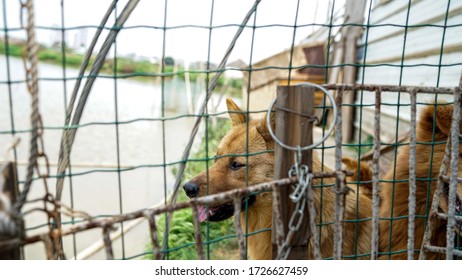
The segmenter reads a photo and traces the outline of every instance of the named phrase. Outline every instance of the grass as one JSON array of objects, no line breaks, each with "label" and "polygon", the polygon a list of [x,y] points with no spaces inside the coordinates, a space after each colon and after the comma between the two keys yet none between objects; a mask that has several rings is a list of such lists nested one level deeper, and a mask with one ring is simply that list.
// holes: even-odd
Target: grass
[{"label": "grass", "polygon": [[[116,64],[116,73],[124,75],[132,75],[143,80],[148,76],[158,76],[162,73],[159,63],[153,63],[147,60],[136,60],[126,57],[117,57],[117,60],[107,58],[102,68],[102,72],[112,74]],[[38,60],[52,64],[61,65],[65,64],[68,67],[75,68],[79,68],[83,61],[84,55],[76,52],[70,49],[64,49],[64,55],[62,49],[58,47],[54,48],[48,48],[40,45],[38,53]],[[228,78],[221,76],[217,83],[217,90],[220,90],[225,84],[229,84],[230,91],[230,95],[235,96],[239,96],[242,89],[242,79]],[[0,54],[16,57],[22,57],[25,51],[25,44],[21,42],[10,43],[7,50],[4,42],[0,40]],[[170,65],[166,65],[164,69],[164,74],[167,78],[177,76],[184,80],[185,78],[185,69],[179,66],[176,70]],[[206,79],[206,73],[200,71],[190,70],[190,79],[193,83],[199,79]],[[90,66],[95,60],[95,56],[90,57]],[[210,78],[215,74],[211,73]]]},{"label": "grass", "polygon": [[[190,209],[185,209],[174,212],[172,223],[169,233],[169,250],[168,259],[189,260],[198,258],[195,244],[194,230],[194,226],[192,218],[192,213]],[[238,247],[236,238],[230,236],[235,236],[234,224],[232,218],[221,222],[201,223],[202,241],[209,240],[209,244],[210,259],[234,259],[238,258]],[[185,170],[183,182],[187,181],[202,171],[206,169],[206,143],[205,136],[202,140],[200,148],[191,156],[191,159],[205,159],[200,161],[192,161],[188,162]],[[222,138],[230,128],[230,121],[226,120],[218,119],[216,125],[209,128],[207,132],[208,138],[208,157],[212,157],[214,152]],[[158,224],[159,236],[162,237],[165,227],[165,215],[161,215],[159,219]],[[179,193],[178,201],[185,201],[187,199],[183,192]],[[207,245],[204,245],[204,251],[207,252]],[[177,173],[176,168],[172,172]],[[211,161],[209,161],[209,166],[211,165]]]}]

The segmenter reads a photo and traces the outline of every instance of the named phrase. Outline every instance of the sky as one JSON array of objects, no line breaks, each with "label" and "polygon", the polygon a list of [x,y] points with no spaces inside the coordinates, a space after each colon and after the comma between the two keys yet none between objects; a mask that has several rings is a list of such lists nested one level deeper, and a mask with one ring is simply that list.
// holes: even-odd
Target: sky
[{"label": "sky", "polygon": [[[238,27],[253,4],[253,0],[168,0],[165,8],[166,0],[141,0],[125,24],[128,28],[121,31],[117,39],[117,54],[121,56],[132,55],[151,58],[162,56],[164,37],[163,25],[166,14],[165,55],[188,62],[197,61],[206,61],[210,57],[210,62],[219,63]],[[240,59],[246,63],[258,61],[291,47],[294,36],[294,24],[301,25],[326,22],[330,0],[262,0],[257,9],[256,18],[252,17],[247,24],[258,28],[246,28],[239,39],[229,61],[230,62]],[[63,27],[62,16],[64,16],[64,26],[69,29],[66,33],[66,41],[69,46],[75,46],[79,36],[88,44],[112,0],[35,0],[37,36],[40,43],[47,45],[60,38],[60,32],[51,29]],[[4,35],[3,29],[9,28],[9,37],[24,38],[24,31],[20,29],[20,15],[19,0],[1,0],[0,5],[0,36]],[[314,30],[312,26],[296,28],[295,37],[296,44],[306,37]],[[117,10],[119,14],[127,0],[119,0]],[[114,21],[114,14],[107,25],[112,25]],[[205,27],[203,28],[189,26],[195,25]],[[209,26],[217,27],[210,31]],[[275,24],[285,26],[266,26]],[[335,9],[341,8],[337,3]],[[102,41],[107,33],[103,33]]]}]

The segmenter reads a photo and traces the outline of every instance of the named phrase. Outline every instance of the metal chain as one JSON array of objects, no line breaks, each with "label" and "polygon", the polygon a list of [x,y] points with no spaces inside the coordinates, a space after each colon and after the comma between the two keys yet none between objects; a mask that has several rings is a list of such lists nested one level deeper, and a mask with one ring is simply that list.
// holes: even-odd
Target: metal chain
[{"label": "metal chain", "polygon": [[291,168],[288,173],[289,178],[294,176],[297,177],[298,181],[295,185],[294,189],[289,197],[295,205],[294,211],[289,221],[288,228],[289,231],[278,253],[277,258],[279,260],[283,259],[286,260],[291,250],[291,243],[294,236],[296,232],[300,229],[303,219],[304,215],[304,211],[307,203],[307,191],[310,186],[311,188],[311,179],[309,167],[306,165],[300,165],[301,159],[301,150],[299,146],[295,155],[295,164]]},{"label": "metal chain", "polygon": [[[27,37],[27,49],[23,57],[26,79],[26,85],[32,99],[31,110],[31,127],[32,129],[30,142],[29,161],[27,168],[26,178],[23,190],[20,194],[18,200],[15,205],[15,209],[18,214],[21,210],[26,200],[33,180],[34,168],[38,175],[43,180],[47,192],[48,192],[47,181],[49,174],[49,167],[48,158],[44,151],[43,128],[42,119],[39,110],[39,104],[38,69],[38,44],[36,40],[35,27],[35,14],[32,0],[27,0],[26,2],[20,1],[20,17],[21,27],[26,29]],[[38,164],[39,158],[43,158],[45,163],[45,172],[40,171]],[[24,14],[27,13],[27,21],[24,25]]]},{"label": "metal chain", "polygon": [[[31,133],[28,164],[26,172],[26,177],[23,189],[19,194],[18,198],[14,206],[14,215],[19,225],[20,231],[19,236],[24,237],[25,233],[23,229],[24,225],[23,214],[21,214],[23,206],[27,202],[27,198],[33,181],[34,169],[40,179],[41,178],[45,187],[46,197],[49,196],[49,190],[47,184],[47,179],[49,176],[49,163],[48,158],[44,150],[43,129],[43,124],[39,109],[39,92],[38,69],[38,52],[39,46],[36,40],[35,25],[35,16],[33,0],[24,1],[20,0],[20,19],[21,27],[26,30],[26,49],[23,56],[23,61],[25,72],[25,83],[31,97],[31,113],[30,117],[31,127]],[[39,164],[39,159],[43,159],[45,171],[41,171]],[[26,14],[28,19],[24,20]],[[49,225],[51,231],[51,223]]]}]

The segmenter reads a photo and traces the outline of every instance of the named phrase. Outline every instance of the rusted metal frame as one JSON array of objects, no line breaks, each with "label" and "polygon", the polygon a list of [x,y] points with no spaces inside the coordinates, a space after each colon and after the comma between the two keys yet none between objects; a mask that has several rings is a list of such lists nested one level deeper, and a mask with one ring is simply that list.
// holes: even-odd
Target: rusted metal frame
[{"label": "rusted metal frame", "polygon": [[[448,220],[448,215],[444,213],[437,213],[437,215],[440,219],[447,220]],[[454,216],[455,221],[458,222],[462,222],[462,216]]]},{"label": "rusted metal frame", "polygon": [[[50,226],[49,236],[51,237],[53,247],[54,259],[65,259],[64,251],[62,245],[61,247],[62,241],[62,236],[63,236],[61,227],[59,227],[53,230],[52,231]],[[56,215],[57,211],[48,215],[50,216]]]},{"label": "rusted metal frame", "polygon": [[[449,183],[451,179],[450,176],[442,175],[441,178],[442,176],[442,181],[448,183]],[[462,183],[462,178],[458,177],[456,181],[458,182],[456,183]]]},{"label": "rusted metal frame", "polygon": [[335,171],[336,175],[335,186],[335,211],[334,234],[334,246],[333,259],[338,260],[342,259],[343,237],[344,209],[345,203],[345,175],[342,171],[342,142],[343,138],[342,121],[342,111],[343,93],[344,93],[343,89],[340,89],[336,96],[336,104],[338,109],[337,112],[337,123],[332,125],[336,125],[335,141],[336,145],[335,156]]},{"label": "rusted metal frame", "polygon": [[[306,114],[314,117],[314,88],[303,86],[277,86],[277,99],[275,103],[276,108],[286,108],[290,110],[276,110],[275,120],[276,122],[275,135],[276,137],[274,151],[275,160],[274,171],[274,178],[278,179],[286,177],[294,164],[296,168],[305,164],[308,168],[308,172],[312,172],[312,150],[301,149],[306,146],[310,146],[313,142],[312,137],[312,118],[306,118]],[[281,206],[277,209],[272,211],[280,211],[282,222],[284,239],[283,246],[278,248],[277,240],[281,234],[276,231],[281,228],[276,226],[276,222],[273,216],[272,241],[272,249],[273,258],[303,259],[307,259],[309,255],[309,251],[308,247],[309,243],[310,233],[307,217],[309,216],[308,210],[304,207],[297,211],[299,203],[305,203],[303,198],[300,202],[295,202],[290,199],[291,188],[281,188],[276,190],[280,194]],[[292,227],[295,215],[299,218],[297,221],[301,221],[300,226]],[[284,146],[285,144],[294,148],[298,147],[298,151],[294,152]],[[294,153],[297,155],[294,163]],[[295,229],[298,234],[293,234]],[[298,113],[305,114],[302,116]],[[301,180],[304,178],[297,178]]]},{"label": "rusted metal frame", "polygon": [[[427,245],[426,247],[425,245],[426,250],[437,253],[443,254],[447,254],[447,248],[443,247],[435,246],[431,245]],[[458,250],[454,249],[453,248],[452,253],[453,256],[462,257],[462,250]]]},{"label": "rusted metal frame", "polygon": [[408,232],[407,251],[408,255],[408,260],[414,260],[415,229],[416,202],[416,123],[417,99],[416,92],[412,91],[410,94],[411,108],[411,114],[410,137],[410,147],[409,170],[409,194],[408,201],[409,205]]},{"label": "rusted metal frame", "polygon": [[45,248],[47,259],[48,260],[52,260],[54,259],[54,255],[52,242],[50,236],[46,235],[48,236],[44,236],[43,241]]},{"label": "rusted metal frame", "polygon": [[[296,177],[292,177],[273,181],[266,183],[257,184],[246,189],[237,189],[227,192],[189,200],[190,201],[169,205],[163,205],[160,207],[141,210],[98,220],[91,220],[83,224],[63,229],[60,233],[55,229],[50,232],[44,233],[22,238],[16,238],[4,241],[0,241],[0,249],[4,250],[13,248],[16,246],[21,246],[38,242],[50,237],[54,232],[63,236],[77,233],[96,228],[102,228],[106,225],[111,224],[116,224],[122,222],[144,217],[158,215],[167,212],[171,212],[186,208],[190,208],[193,204],[200,205],[206,205],[218,202],[225,202],[231,200],[237,195],[242,197],[254,193],[269,191],[292,184],[298,181]],[[333,172],[314,172],[311,178],[331,178],[337,175]],[[349,176],[352,176],[352,172],[343,171]],[[308,192],[308,201],[310,196]],[[316,221],[314,219],[314,226]]]},{"label": "rusted metal frame", "polygon": [[[171,212],[187,208],[191,208],[194,204],[201,205],[208,205],[212,203],[226,202],[233,199],[237,193],[243,196],[258,192],[271,191],[273,187],[282,187],[296,182],[297,178],[293,177],[259,184],[252,186],[246,189],[236,189],[228,192],[206,196],[200,198],[192,199],[188,201],[170,205],[163,205],[156,208],[140,210],[133,212],[97,220],[91,220],[83,224],[70,227],[62,230],[61,234],[64,236],[96,228],[100,228],[107,224],[114,224],[143,217],[146,215],[157,215],[167,212]],[[45,236],[52,233],[45,233],[23,238],[17,238],[6,241],[0,241],[0,248],[10,247],[16,245],[24,245],[40,241]],[[316,175],[323,177],[333,177],[333,174],[325,174],[317,173]]]},{"label": "rusted metal frame", "polygon": [[380,88],[375,90],[375,100],[374,123],[374,132],[373,155],[372,163],[373,175],[373,186],[372,199],[372,228],[371,251],[371,259],[373,260],[377,259],[378,255],[379,231],[379,207],[380,201],[379,197],[380,179],[379,175],[380,173],[380,157],[381,141],[380,137],[381,100],[381,94],[382,92]]},{"label": "rusted metal frame", "polygon": [[447,173],[449,165],[450,159],[450,145],[451,139],[448,139],[445,149],[443,160],[441,165],[437,183],[437,188],[434,193],[432,200],[431,208],[429,216],[422,243],[421,250],[419,256],[419,260],[426,260],[426,252],[437,252],[432,249],[435,247],[430,245],[430,241],[434,226],[434,222],[438,217],[438,210],[439,206],[440,198],[443,193],[444,183],[443,176]]},{"label": "rusted metal frame", "polygon": [[33,179],[34,170],[37,164],[38,154],[39,153],[38,146],[39,130],[40,122],[39,102],[38,63],[38,51],[39,47],[36,41],[35,24],[35,15],[34,4],[32,0],[21,2],[21,25],[24,25],[22,17],[23,11],[27,11],[27,23],[25,27],[27,35],[27,51],[23,59],[26,76],[26,85],[31,96],[31,108],[30,123],[32,128],[30,140],[29,155],[28,165],[26,171],[26,177],[23,190],[19,195],[17,202],[15,204],[16,211],[19,212],[27,198]]},{"label": "rusted metal frame", "polygon": [[245,241],[245,237],[242,228],[241,223],[242,197],[237,194],[233,201],[234,205],[234,222],[236,233],[238,239],[239,255],[241,260],[243,260],[247,258],[246,246]]},{"label": "rusted metal frame", "polygon": [[[320,249],[319,232],[318,231],[316,218],[317,216],[316,209],[314,201],[313,188],[308,186],[307,191],[307,202],[309,214],[309,222],[311,234],[311,243],[313,246],[313,252],[312,252],[314,259],[319,260],[323,259],[322,258],[322,257]],[[313,176],[310,180],[312,180]],[[312,174],[309,175],[312,176]]]},{"label": "rusted metal frame", "polygon": [[460,90],[460,86],[456,87],[436,87],[414,86],[405,86],[387,85],[365,84],[357,84],[353,85],[349,84],[324,84],[323,87],[329,90],[338,90],[342,89],[346,91],[350,91],[354,90],[358,91],[360,90],[369,91],[373,91],[380,90],[383,92],[405,92],[409,93],[414,92],[418,93],[439,94],[454,94],[455,91]]},{"label": "rusted metal frame", "polygon": [[106,258],[109,260],[113,260],[114,259],[114,255],[112,245],[112,241],[110,237],[110,233],[112,229],[112,225],[107,225],[103,227],[103,239],[105,247],[106,254]]},{"label": "rusted metal frame", "polygon": [[454,253],[454,242],[455,234],[454,229],[456,225],[455,217],[455,213],[457,192],[457,180],[459,165],[459,144],[460,130],[459,132],[461,106],[460,97],[460,88],[454,92],[454,101],[452,122],[451,133],[451,172],[450,177],[448,201],[448,214],[446,244],[446,259],[451,260],[454,258],[453,251]]},{"label": "rusted metal frame", "polygon": [[200,227],[200,223],[198,209],[197,210],[198,205],[193,203],[192,208],[192,215],[194,227],[195,231],[194,232],[196,246],[197,250],[198,258],[199,260],[203,260],[205,259],[203,247],[202,238],[202,233]]},{"label": "rusted metal frame", "polygon": [[152,247],[153,255],[156,260],[161,260],[162,258],[160,251],[160,247],[158,238],[156,221],[155,219],[155,215],[151,215],[150,213],[146,213],[145,217],[147,218],[149,224],[151,243],[152,243]]}]

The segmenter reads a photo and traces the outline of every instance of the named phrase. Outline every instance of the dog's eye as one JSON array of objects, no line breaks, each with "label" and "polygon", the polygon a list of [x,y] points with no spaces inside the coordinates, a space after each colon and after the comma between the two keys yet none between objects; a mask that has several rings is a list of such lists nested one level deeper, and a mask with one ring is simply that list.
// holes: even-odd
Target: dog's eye
[{"label": "dog's eye", "polygon": [[239,170],[241,168],[247,166],[244,164],[242,164],[238,162],[234,161],[230,164],[229,168],[232,170]]}]

